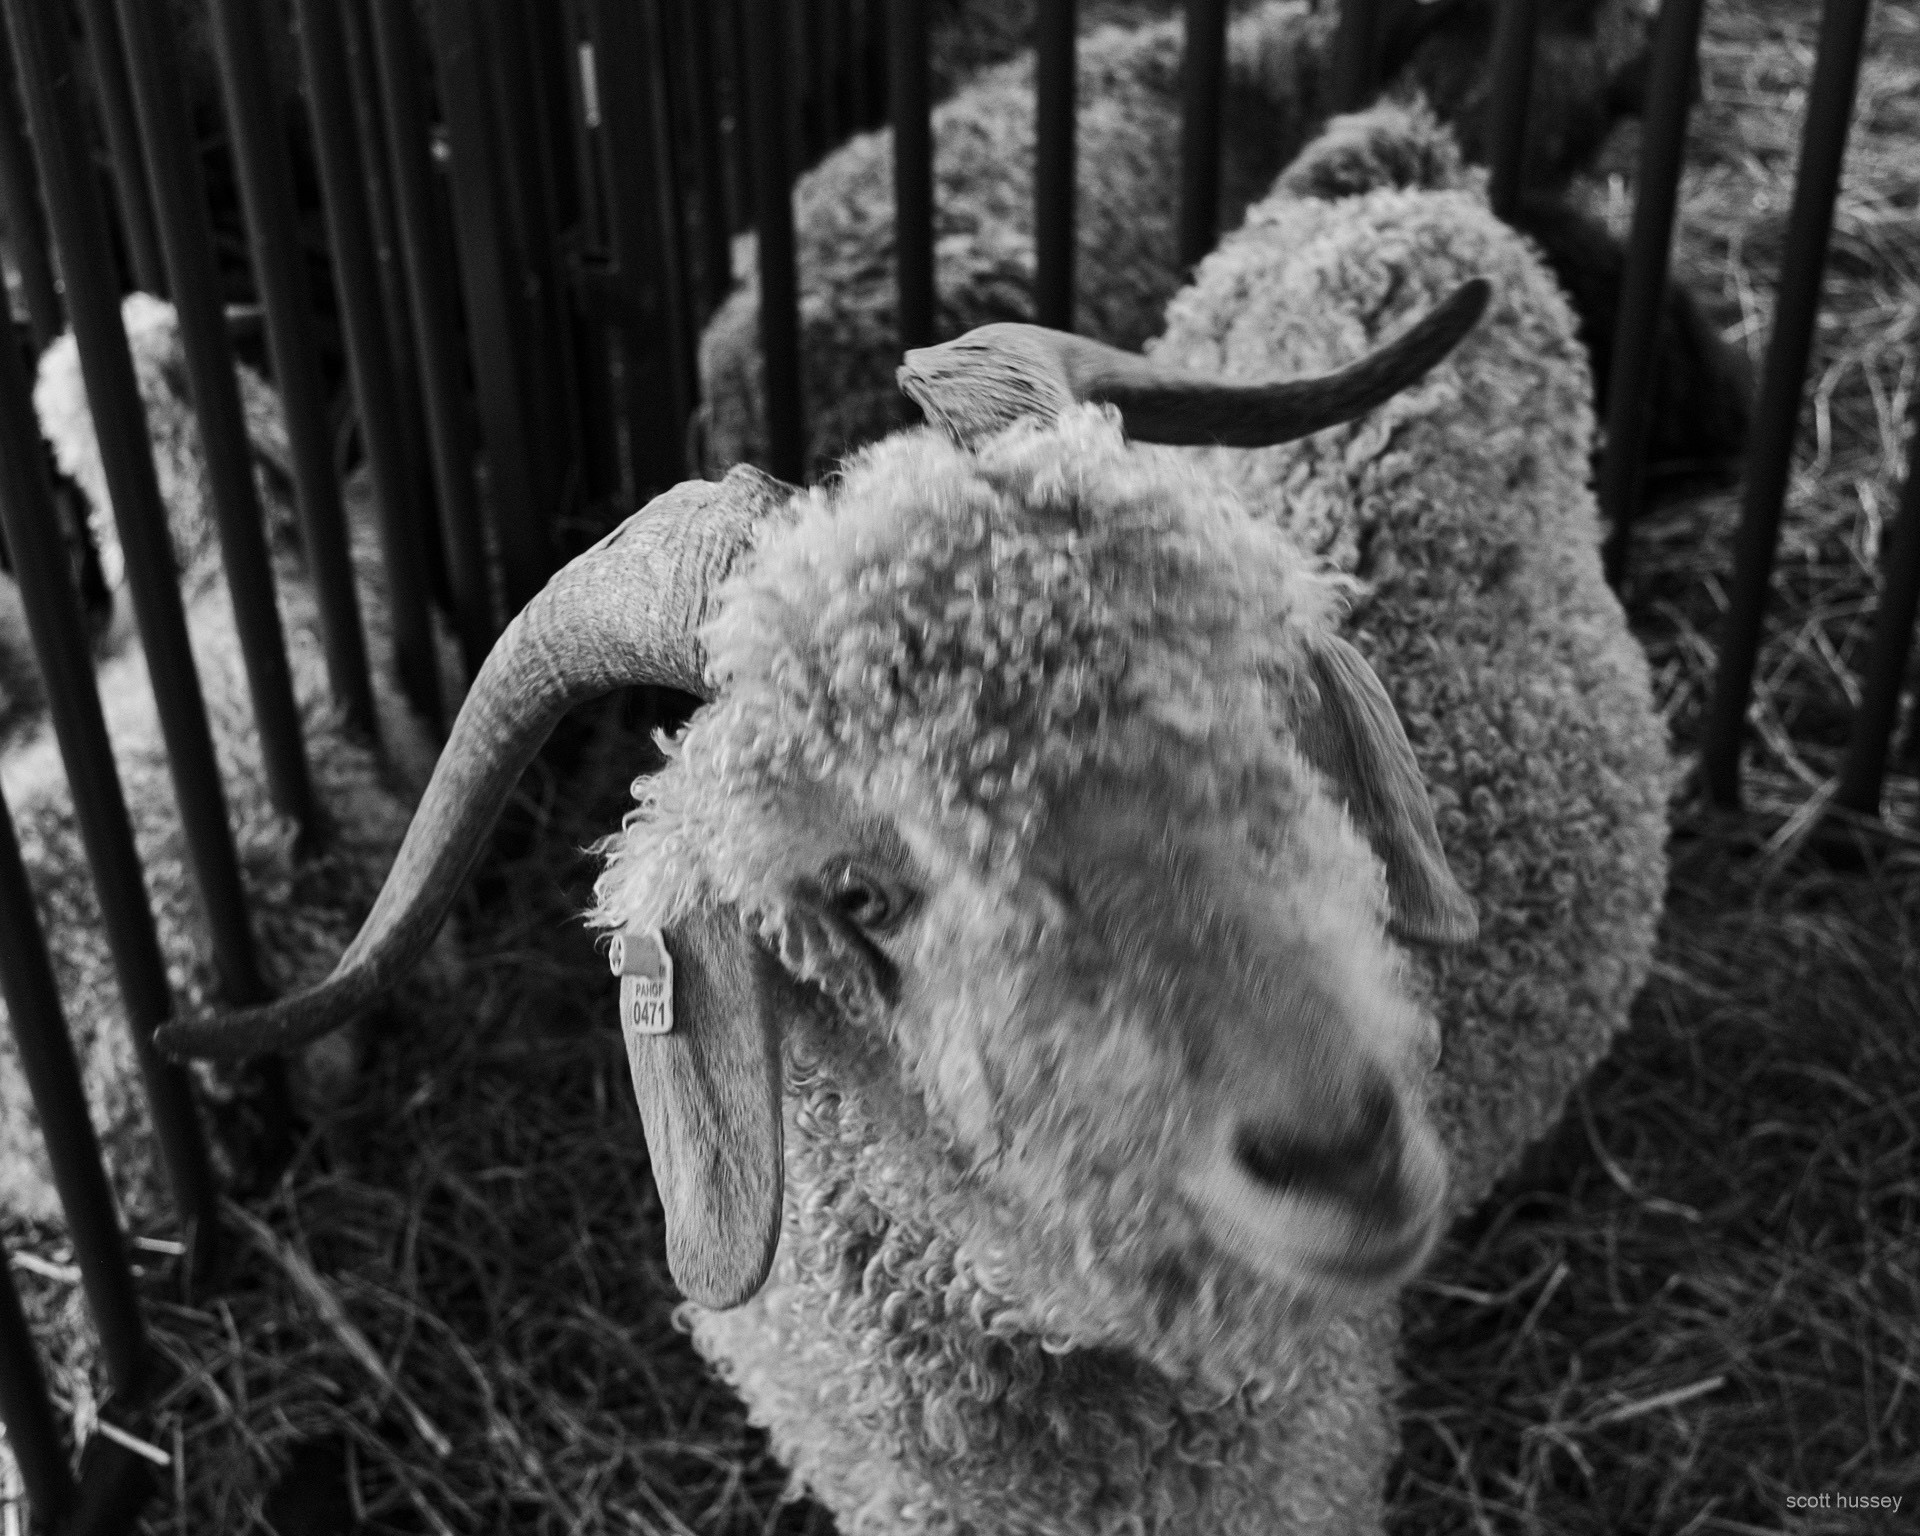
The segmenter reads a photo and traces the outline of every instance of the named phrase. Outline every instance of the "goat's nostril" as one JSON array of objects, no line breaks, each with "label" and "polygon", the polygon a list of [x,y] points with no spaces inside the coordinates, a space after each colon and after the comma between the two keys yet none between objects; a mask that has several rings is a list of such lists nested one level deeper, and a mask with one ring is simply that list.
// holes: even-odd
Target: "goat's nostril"
[{"label": "goat's nostril", "polygon": [[1352,1119],[1333,1136],[1284,1124],[1256,1124],[1239,1126],[1234,1139],[1234,1156],[1248,1176],[1274,1192],[1340,1200],[1371,1207],[1390,1197],[1397,1177],[1402,1142],[1398,1113],[1392,1090],[1379,1081],[1367,1084]]}]

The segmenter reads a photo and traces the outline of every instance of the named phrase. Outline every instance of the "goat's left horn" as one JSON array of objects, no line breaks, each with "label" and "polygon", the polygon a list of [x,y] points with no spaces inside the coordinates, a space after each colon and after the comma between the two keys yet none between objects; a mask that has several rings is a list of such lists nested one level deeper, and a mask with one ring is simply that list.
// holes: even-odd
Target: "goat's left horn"
[{"label": "goat's left horn", "polygon": [[743,467],[718,484],[688,481],[661,495],[556,574],[505,630],[475,678],[389,875],[364,925],[327,980],[309,991],[225,1016],[181,1020],[162,1027],[156,1041],[171,1056],[233,1057],[289,1048],[341,1027],[397,982],[431,944],[520,774],[563,716],[581,702],[625,686],[658,685],[708,696],[704,653],[697,637],[713,590],[749,543],[759,521],[793,496],[793,488]]},{"label": "goat's left horn", "polygon": [[1186,446],[1264,447],[1284,443],[1354,419],[1411,385],[1449,354],[1476,324],[1488,304],[1492,286],[1482,277],[1465,282],[1401,335],[1346,367],[1317,377],[1258,383],[1229,382],[1165,369],[1138,355],[1068,333],[1016,322],[984,325],[951,342],[906,353],[898,383],[932,421],[962,443],[975,442],[1022,419],[1052,420],[1076,401],[1117,405],[1129,437],[1141,442]]}]

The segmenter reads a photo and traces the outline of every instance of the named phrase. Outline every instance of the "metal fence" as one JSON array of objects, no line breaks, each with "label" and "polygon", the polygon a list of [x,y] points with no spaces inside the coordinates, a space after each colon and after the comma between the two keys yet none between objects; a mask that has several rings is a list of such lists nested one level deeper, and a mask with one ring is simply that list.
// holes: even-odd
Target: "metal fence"
[{"label": "metal fence", "polygon": [[[207,0],[239,208],[293,450],[298,521],[323,616],[329,681],[350,722],[374,730],[370,667],[391,667],[423,716],[441,716],[430,612],[445,614],[470,674],[501,627],[573,547],[611,518],[689,473],[686,428],[697,402],[696,335],[732,285],[731,235],[756,229],[772,468],[797,482],[805,465],[791,188],[799,166],[861,127],[894,125],[900,345],[936,339],[927,0],[297,0],[300,92],[282,95],[259,0]],[[118,301],[129,285],[168,295],[176,305],[272,796],[312,845],[320,839],[239,408],[205,186],[168,7],[142,0],[75,0],[87,78],[64,5],[6,0],[0,56],[0,187],[34,349],[74,328],[220,982],[231,1003],[262,997],[231,833],[195,676]],[[128,1529],[147,1485],[138,1424],[149,1372],[140,1308],[11,821],[0,813],[0,981],[46,1138],[113,1397],[74,1474],[7,1263],[0,1263],[0,1409],[36,1522],[69,1533]],[[0,525],[43,673],[183,1235],[189,1276],[216,1272],[215,1188],[186,1078],[147,1043],[172,1007],[18,347],[0,349]],[[1868,9],[1867,0],[1826,0],[1772,334],[1753,424],[1731,600],[1707,732],[1705,778],[1716,800],[1737,803],[1741,742]],[[1656,341],[1704,0],[1664,0],[1655,39],[1600,478],[1610,573],[1622,573],[1642,479]],[[1072,0],[1040,0],[1036,45],[1036,318],[1072,325],[1075,11]],[[1838,803],[1875,813],[1920,590],[1920,464],[1912,466],[1885,559],[1885,586]],[[335,314],[392,584],[394,656],[369,656],[357,622],[316,309]],[[1188,0],[1178,229],[1182,262],[1197,262],[1215,242],[1227,0]],[[1539,0],[1499,0],[1487,134],[1495,210],[1515,207]],[[1380,0],[1344,0],[1334,44],[1335,105],[1351,109],[1370,98]],[[287,130],[310,148],[325,224],[332,291],[313,291]],[[113,171],[103,184],[85,114],[94,102]]]}]

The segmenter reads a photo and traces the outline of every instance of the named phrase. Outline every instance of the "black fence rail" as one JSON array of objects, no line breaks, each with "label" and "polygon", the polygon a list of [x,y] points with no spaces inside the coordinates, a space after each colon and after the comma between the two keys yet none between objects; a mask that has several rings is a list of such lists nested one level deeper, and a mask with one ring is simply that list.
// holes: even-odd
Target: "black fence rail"
[{"label": "black fence rail", "polygon": [[[34,352],[74,326],[220,984],[230,1004],[264,996],[118,304],[133,285],[174,302],[273,800],[312,848],[321,842],[235,383],[228,289],[211,230],[228,217],[244,246],[293,449],[296,519],[321,610],[330,687],[350,723],[374,733],[373,675],[391,673],[424,718],[445,719],[434,627],[449,631],[469,677],[508,618],[565,558],[625,509],[691,473],[699,330],[735,285],[735,234],[754,231],[772,468],[798,482],[805,467],[793,191],[799,170],[852,132],[892,123],[901,347],[937,339],[927,0],[297,0],[299,91],[284,93],[258,0],[207,0],[237,207],[218,209],[197,148],[171,8],[146,0],[6,0],[0,40],[0,196]],[[143,1460],[127,1450],[151,1377],[137,1297],[10,816],[0,814],[0,982],[39,1114],[114,1396],[75,1474],[8,1268],[0,1277],[0,1408],[35,1523],[68,1533],[129,1529],[144,1486]],[[149,1047],[173,1003],[95,684],[83,617],[17,344],[0,355],[0,517],[95,879],[192,1277],[215,1273],[215,1188],[187,1080]],[[1866,21],[1868,0],[1826,0],[1774,323],[1751,438],[1733,586],[1704,752],[1705,783],[1716,800],[1737,803],[1741,746]],[[1704,0],[1664,0],[1655,31],[1599,482],[1611,575],[1625,576],[1643,479],[1661,314]],[[1073,324],[1076,10],[1073,0],[1038,0],[1035,313],[1045,324]],[[1920,598],[1920,436],[1884,559],[1885,583],[1837,804],[1875,814]],[[1199,262],[1217,238],[1227,0],[1187,0],[1178,225],[1180,261]],[[1500,0],[1484,136],[1495,210],[1516,206],[1541,4]],[[390,637],[370,649],[352,581],[338,455],[343,400],[369,473],[394,610]],[[1383,0],[1344,0],[1333,45],[1332,103],[1352,110],[1374,95]],[[75,70],[84,57],[112,174],[103,189]],[[311,249],[314,187],[327,248]]]}]

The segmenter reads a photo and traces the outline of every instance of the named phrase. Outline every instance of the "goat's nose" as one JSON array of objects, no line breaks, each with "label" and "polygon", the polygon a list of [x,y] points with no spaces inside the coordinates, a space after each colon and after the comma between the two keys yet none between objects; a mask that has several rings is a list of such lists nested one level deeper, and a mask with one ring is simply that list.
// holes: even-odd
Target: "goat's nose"
[{"label": "goat's nose", "polygon": [[1370,1077],[1360,1094],[1354,1115],[1330,1135],[1313,1128],[1274,1123],[1241,1125],[1235,1137],[1234,1154],[1243,1171],[1273,1193],[1328,1199],[1376,1212],[1385,1204],[1397,1203],[1403,1139],[1401,1118],[1394,1093],[1383,1077]]}]

